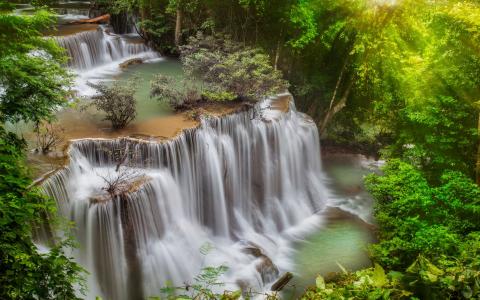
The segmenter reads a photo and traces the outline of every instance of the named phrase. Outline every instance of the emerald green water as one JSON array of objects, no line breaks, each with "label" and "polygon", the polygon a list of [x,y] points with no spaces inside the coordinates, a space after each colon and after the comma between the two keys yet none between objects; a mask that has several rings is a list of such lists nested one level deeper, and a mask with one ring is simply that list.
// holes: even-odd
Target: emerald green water
[{"label": "emerald green water", "polygon": [[183,73],[181,63],[175,59],[166,58],[158,62],[134,65],[130,66],[123,72],[115,77],[115,79],[122,80],[130,80],[134,77],[138,77],[138,82],[135,95],[137,102],[137,120],[144,120],[152,117],[165,115],[171,112],[171,111],[168,105],[150,98],[150,83],[155,74],[162,74],[172,76],[180,80],[183,76]]},{"label": "emerald green water", "polygon": [[[135,77],[139,78],[136,88],[135,97],[137,101],[137,116],[134,122],[148,119],[153,117],[166,115],[172,113],[171,109],[167,104],[151,98],[149,94],[150,90],[150,83],[155,74],[162,74],[172,76],[179,79],[183,78],[183,72],[180,61],[174,59],[166,58],[157,62],[141,64],[130,66],[121,73],[111,78],[104,78],[106,83],[112,82],[111,79],[128,81]],[[25,135],[28,137],[33,129],[32,124],[26,124],[22,121],[14,124],[8,124],[8,129],[20,135]],[[75,108],[71,108],[66,110],[61,110],[58,114],[59,119],[68,118],[70,114],[79,114],[80,107],[84,104],[86,99],[80,99],[79,103],[74,105]],[[103,114],[92,107],[88,109],[89,121],[100,124],[103,119]]]},{"label": "emerald green water", "polygon": [[330,155],[323,158],[323,169],[330,179],[328,186],[339,199],[336,206],[349,211],[356,212],[361,215],[362,219],[336,208],[327,209],[324,213],[325,223],[318,231],[307,237],[305,241],[299,242],[295,245],[294,266],[294,278],[284,294],[285,299],[293,299],[299,297],[307,287],[315,284],[315,278],[319,275],[325,276],[334,272],[341,272],[341,266],[351,272],[371,265],[367,249],[369,244],[375,241],[371,226],[361,219],[371,221],[372,203],[371,196],[366,192],[363,184],[364,176],[375,171],[374,168],[365,167],[366,160],[360,156],[350,155]]},{"label": "emerald green water", "polygon": [[296,257],[296,267],[297,277],[295,283],[305,286],[313,284],[317,275],[326,276],[328,273],[341,271],[339,264],[348,270],[357,270],[370,264],[367,252],[368,243],[372,240],[371,232],[366,228],[362,228],[359,224],[346,220],[342,220],[333,223],[322,229],[308,238],[306,242],[300,244],[298,250]]}]

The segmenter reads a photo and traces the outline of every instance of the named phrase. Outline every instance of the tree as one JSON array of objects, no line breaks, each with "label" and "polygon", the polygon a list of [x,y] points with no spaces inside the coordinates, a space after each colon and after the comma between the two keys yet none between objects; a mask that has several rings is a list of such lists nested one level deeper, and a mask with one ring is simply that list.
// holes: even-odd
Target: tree
[{"label": "tree", "polygon": [[269,57],[259,49],[250,48],[233,41],[227,36],[205,36],[199,32],[195,37],[191,37],[188,43],[180,48],[183,67],[186,78],[177,83],[174,78],[160,74],[155,76],[151,83],[151,97],[155,97],[159,100],[168,102],[175,110],[188,109],[204,101],[219,101],[240,100],[255,101],[287,91],[288,83],[283,79],[280,71],[274,69],[270,63]]},{"label": "tree", "polygon": [[[0,287],[0,299],[78,299],[74,286],[80,283],[83,291],[84,286],[79,277],[83,270],[65,253],[65,249],[72,246],[71,242],[61,240],[57,236],[57,243],[46,253],[40,253],[32,240],[32,232],[35,226],[45,223],[44,214],[55,216],[55,204],[44,196],[37,188],[30,188],[31,180],[28,176],[28,171],[24,164],[24,155],[25,143],[13,134],[6,131],[0,127],[0,236]],[[49,222],[55,222],[53,217]]]},{"label": "tree", "polygon": [[103,111],[106,115],[104,119],[110,121],[113,129],[122,129],[135,119],[136,113],[135,84],[136,80],[133,80],[126,84],[116,81],[110,87],[104,83],[94,84],[89,82],[89,85],[97,90],[97,94],[92,97],[92,103],[97,109]]},{"label": "tree", "polygon": [[51,118],[56,109],[67,102],[69,77],[60,64],[64,61],[63,52],[53,40],[43,37],[39,31],[49,28],[55,19],[45,11],[39,11],[31,16],[19,16],[10,13],[10,6],[0,2],[0,57],[0,221],[0,299],[78,299],[75,286],[82,283],[81,276],[82,270],[65,252],[72,244],[60,237],[55,237],[55,243],[47,253],[40,253],[32,240],[32,232],[35,226],[43,223],[45,214],[52,216],[50,222],[54,222],[55,206],[50,199],[46,199],[36,187],[30,187],[31,179],[24,163],[25,141],[14,134],[6,131],[5,122],[27,121],[40,122]]},{"label": "tree", "polygon": [[205,92],[209,97],[218,99],[223,97],[229,100],[236,99],[256,101],[268,96],[272,96],[286,91],[288,87],[288,83],[282,78],[282,74],[279,70],[275,70],[271,64],[269,56],[264,53],[261,49],[246,47],[238,43],[233,41],[227,36],[205,36],[198,34],[190,39],[189,44],[181,48],[181,55],[185,73],[191,78],[206,84]]},{"label": "tree", "polygon": [[37,122],[45,118],[50,118],[58,107],[65,104],[69,93],[68,88],[71,78],[61,64],[65,61],[64,50],[58,46],[53,39],[44,38],[39,31],[49,29],[53,25],[54,19],[45,11],[39,11],[34,15],[21,17],[5,12],[0,12],[0,26],[2,30],[0,37],[0,85],[2,89],[0,96],[0,122],[10,121],[15,122],[21,120]]},{"label": "tree", "polygon": [[475,169],[475,154],[478,138],[477,127],[477,114],[469,105],[450,96],[439,96],[428,101],[422,101],[422,105],[409,105],[399,111],[395,120],[397,123],[393,133],[395,137],[394,142],[382,151],[389,157],[399,157],[422,169],[431,181],[437,181],[444,170],[448,169],[460,171],[473,177]]},{"label": "tree", "polygon": [[34,131],[36,135],[36,142],[37,146],[36,151],[43,153],[41,154],[46,154],[59,145],[63,140],[63,135],[64,131],[59,124],[55,124],[51,122],[43,122],[35,124]]},{"label": "tree", "polygon": [[[383,48],[388,57],[383,57],[372,66],[378,77],[373,86],[376,97],[374,101],[374,118],[389,130],[395,142],[386,153],[395,156],[400,156],[423,168],[428,173],[429,180],[437,180],[445,168],[456,170],[472,176],[478,169],[475,162],[475,149],[479,143],[478,120],[475,116],[478,112],[478,97],[480,82],[478,75],[480,60],[477,44],[466,41],[479,41],[479,24],[473,21],[480,11],[478,4],[447,2],[438,3],[420,2],[397,8],[392,20],[406,20],[387,31],[393,37],[394,47]],[[400,25],[409,27],[408,34],[400,34],[397,29]]]},{"label": "tree", "polygon": [[178,48],[181,44],[182,36],[182,32],[184,20],[184,15],[189,12],[191,13],[198,14],[199,6],[199,0],[169,0],[166,8],[166,12],[175,15],[174,45]]}]

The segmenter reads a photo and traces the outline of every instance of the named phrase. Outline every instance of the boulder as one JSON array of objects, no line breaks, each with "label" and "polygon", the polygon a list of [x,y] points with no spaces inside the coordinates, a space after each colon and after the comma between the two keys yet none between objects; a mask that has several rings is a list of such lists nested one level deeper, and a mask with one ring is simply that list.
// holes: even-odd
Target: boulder
[{"label": "boulder", "polygon": [[119,64],[119,67],[123,69],[124,69],[132,65],[140,64],[144,62],[143,61],[141,58],[133,58]]}]

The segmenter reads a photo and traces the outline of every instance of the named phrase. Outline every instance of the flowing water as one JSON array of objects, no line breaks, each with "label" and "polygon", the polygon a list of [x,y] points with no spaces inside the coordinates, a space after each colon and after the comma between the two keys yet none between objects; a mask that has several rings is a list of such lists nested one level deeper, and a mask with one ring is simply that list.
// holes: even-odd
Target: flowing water
[{"label": "flowing water", "polygon": [[[128,140],[78,140],[71,145],[69,166],[48,179],[43,185],[46,193],[56,199],[62,214],[76,223],[75,234],[81,245],[75,257],[92,273],[90,280],[91,296],[100,295],[108,299],[129,299],[158,294],[168,280],[179,286],[190,281],[205,266],[227,265],[230,269],[221,280],[227,283],[225,288],[236,289],[240,286],[247,286],[259,291],[266,289],[281,272],[292,269],[291,242],[301,238],[321,224],[321,218],[316,213],[324,208],[329,197],[328,191],[323,184],[317,128],[306,115],[295,111],[293,104],[287,114],[270,110],[264,102],[264,107],[224,117],[204,120],[199,128],[190,130],[165,143],[151,143]],[[104,185],[103,177],[115,176],[115,152],[119,149],[128,149],[128,167],[149,178],[138,190],[123,197],[105,201],[97,201]],[[212,252],[204,256],[199,249],[206,244],[214,245]],[[257,249],[262,255],[252,255],[252,249]]]},{"label": "flowing water", "polygon": [[336,195],[328,200],[328,208],[321,212],[323,223],[320,229],[305,237],[305,239],[295,244],[294,260],[295,264],[294,270],[295,276],[288,290],[288,296],[300,296],[306,287],[315,285],[315,279],[317,275],[328,276],[333,272],[342,272],[341,267],[353,271],[372,265],[367,252],[368,244],[375,242],[373,227],[372,207],[373,203],[371,196],[366,192],[363,182],[364,176],[377,171],[380,163],[360,155],[328,151],[322,155],[322,167],[328,179],[326,183],[327,188]]},{"label": "flowing water", "polygon": [[[272,104],[275,99],[268,99],[257,104],[255,108],[228,116],[203,119],[199,127],[186,130],[176,137],[164,142],[152,142],[130,139],[84,139],[72,141],[69,148],[69,164],[42,183],[43,190],[57,201],[60,215],[75,222],[73,233],[80,245],[73,255],[88,271],[88,300],[100,295],[104,299],[143,299],[148,296],[160,295],[160,290],[170,282],[176,286],[192,283],[203,267],[224,265],[230,268],[219,280],[226,285],[217,289],[266,291],[283,272],[294,271],[300,278],[313,277],[314,270],[322,271],[321,263],[330,263],[338,259],[331,249],[350,248],[355,241],[366,241],[370,238],[361,234],[347,216],[347,223],[338,223],[326,207],[338,207],[357,214],[364,220],[370,221],[368,201],[355,201],[356,197],[334,196],[330,191],[332,186],[323,173],[317,127],[306,115],[296,111],[292,98],[287,112],[276,110]],[[102,25],[95,28],[65,29],[68,34],[54,37],[70,56],[69,66],[76,75],[75,88],[79,95],[91,95],[95,92],[86,83],[129,78],[139,72],[141,80],[136,96],[140,104],[141,119],[153,117],[158,112],[147,99],[148,83],[155,72],[178,74],[178,63],[162,58],[132,35],[117,35],[107,26]],[[120,175],[128,177],[127,189],[111,198],[105,193],[105,186]],[[85,9],[60,11],[64,20],[86,18]],[[145,63],[122,70],[119,63],[137,57]],[[348,257],[362,257],[359,266],[365,264],[365,251],[358,246]],[[39,243],[48,244],[48,233],[39,236]],[[117,171],[119,159],[123,166]],[[313,267],[305,273],[308,265]]]},{"label": "flowing water", "polygon": [[[81,70],[90,70],[97,66],[112,63],[112,62],[124,60],[128,58],[143,54],[150,50],[145,44],[136,42],[131,42],[109,32],[109,27],[105,26],[99,26],[97,30],[86,31],[71,35],[57,38],[59,45],[66,49],[69,59],[69,66]],[[151,56],[156,57],[152,51]]]},{"label": "flowing water", "polygon": [[71,24],[72,21],[85,19],[89,18],[88,2],[74,1],[70,2],[60,3],[55,9],[59,21],[59,25],[56,31],[49,32],[60,46],[64,48],[69,59],[68,65],[75,75],[75,89],[80,96],[89,96],[95,93],[94,89],[90,87],[87,83],[97,83],[100,81],[111,80],[112,76],[122,73],[119,64],[128,60],[135,59],[140,60],[144,63],[155,62],[161,60],[159,54],[146,45],[137,34],[115,34],[110,26],[106,25],[86,24]]},{"label": "flowing water", "polygon": [[99,25],[97,29],[81,32],[71,35],[56,37],[57,43],[66,49],[69,57],[69,65],[73,70],[76,75],[75,88],[82,96],[94,95],[95,91],[87,83],[96,83],[121,72],[119,64],[125,61],[133,59],[139,59],[146,63],[160,60],[159,55],[144,44],[139,42],[130,35],[117,35],[111,32],[111,27],[104,25]]}]

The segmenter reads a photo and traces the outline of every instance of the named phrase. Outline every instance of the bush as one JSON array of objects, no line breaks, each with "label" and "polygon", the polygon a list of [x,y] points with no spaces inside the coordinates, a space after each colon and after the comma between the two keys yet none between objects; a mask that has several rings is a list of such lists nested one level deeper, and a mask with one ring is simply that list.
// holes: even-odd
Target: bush
[{"label": "bush", "polygon": [[82,292],[84,287],[84,282],[81,278],[83,271],[80,266],[71,260],[66,253],[66,249],[73,245],[68,241],[60,242],[46,253],[40,253],[32,240],[32,233],[35,224],[41,224],[44,220],[44,214],[55,215],[55,204],[44,196],[38,189],[30,187],[31,181],[28,177],[28,171],[23,163],[24,159],[23,151],[25,147],[24,141],[17,138],[14,134],[8,133],[0,125],[0,192],[0,253],[0,299],[78,299],[75,286],[79,284]]},{"label": "bush", "polygon": [[440,180],[441,186],[430,186],[422,173],[414,167],[398,160],[392,160],[383,168],[384,176],[372,175],[367,177],[366,184],[376,201],[375,212],[380,229],[379,236],[381,241],[372,247],[372,253],[375,259],[390,268],[407,268],[420,253],[430,258],[437,258],[443,255],[456,255],[458,245],[462,240],[464,235],[480,230],[480,189],[467,177],[459,172],[445,171]]},{"label": "bush", "polygon": [[168,103],[173,109],[178,110],[187,109],[193,107],[197,103],[201,101],[202,97],[200,89],[192,82],[188,80],[181,80],[178,84],[174,77],[161,74],[157,74],[151,82],[150,96],[164,102]]},{"label": "bush", "polygon": [[402,275],[395,272],[391,272],[386,274],[384,270],[380,265],[376,264],[374,268],[370,268],[351,273],[345,271],[330,282],[326,282],[322,276],[318,276],[316,280],[316,287],[308,290],[301,299],[316,299],[321,300],[330,299],[334,300],[353,299],[405,299],[413,294],[403,289],[400,280]]},{"label": "bush", "polygon": [[478,112],[469,105],[452,97],[438,96],[422,104],[404,108],[398,112],[399,121],[397,127],[393,129],[394,142],[382,152],[391,157],[398,157],[422,169],[430,182],[438,183],[439,176],[446,170],[456,170],[473,177],[475,169],[475,155],[479,139],[477,128],[478,118]]},{"label": "bush", "polygon": [[61,125],[48,122],[38,122],[35,126],[34,131],[36,135],[36,147],[37,145],[36,151],[41,153],[46,154],[57,147],[64,139],[64,129],[59,126]]},{"label": "bush", "polygon": [[205,36],[200,34],[191,38],[189,44],[181,47],[181,57],[186,78],[179,81],[172,77],[160,74],[156,75],[151,83],[151,97],[169,103],[175,110],[190,109],[202,101],[225,101],[238,100],[257,101],[263,98],[287,91],[288,83],[282,79],[282,74],[271,66],[269,57],[259,49],[246,47],[223,36]]},{"label": "bush", "polygon": [[413,166],[399,160],[392,160],[384,167],[382,176],[374,175],[367,176],[366,184],[376,201],[375,211],[380,230],[379,234],[380,242],[371,247],[372,259],[389,269],[399,270],[405,273],[405,280],[415,294],[427,299],[446,298],[465,298],[469,295],[480,296],[479,258],[480,246],[478,238],[480,231],[480,188],[462,173],[446,170],[438,180],[439,186],[430,185],[423,174]]},{"label": "bush", "polygon": [[[305,292],[304,299],[413,299],[478,299],[480,292],[480,188],[462,173],[446,170],[437,181],[440,186],[433,186],[427,182],[426,176],[414,166],[399,160],[391,160],[384,166],[382,175],[369,175],[366,179],[366,186],[376,201],[375,214],[379,227],[378,236],[380,241],[370,247],[371,256],[375,264],[375,268],[364,269],[353,273],[348,272],[335,276],[327,284],[321,276],[317,280],[317,287]],[[380,265],[390,272],[385,273]]]},{"label": "bush", "polygon": [[[375,214],[379,226],[378,235],[380,241],[370,247],[371,257],[376,264],[375,268],[361,270],[354,273],[344,272],[325,285],[320,277],[321,286],[310,290],[305,295],[305,299],[343,299],[347,298],[366,299],[398,299],[415,297],[415,299],[477,299],[480,295],[480,188],[462,173],[447,170],[438,178],[439,186],[433,186],[427,182],[426,176],[412,165],[399,160],[391,160],[383,167],[383,175],[369,175],[366,180],[366,186],[376,201]],[[386,276],[380,265],[389,270]]]},{"label": "bush", "polygon": [[126,127],[136,116],[136,100],[134,96],[136,80],[133,80],[127,83],[117,81],[113,83],[113,85],[109,86],[104,83],[95,84],[89,83],[90,86],[96,89],[98,93],[92,97],[93,104],[97,109],[106,113],[106,117],[103,119],[110,121],[113,129],[120,129]]},{"label": "bush", "polygon": [[288,83],[282,79],[282,75],[280,71],[274,69],[271,64],[269,56],[261,50],[257,48],[244,47],[241,43],[234,42],[226,36],[205,36],[200,33],[190,39],[189,44],[181,47],[181,56],[185,72],[190,80],[199,80],[206,84],[206,93],[213,99],[219,98],[217,95],[231,99],[251,100],[256,101],[268,96],[271,96],[286,91],[288,87]]}]

